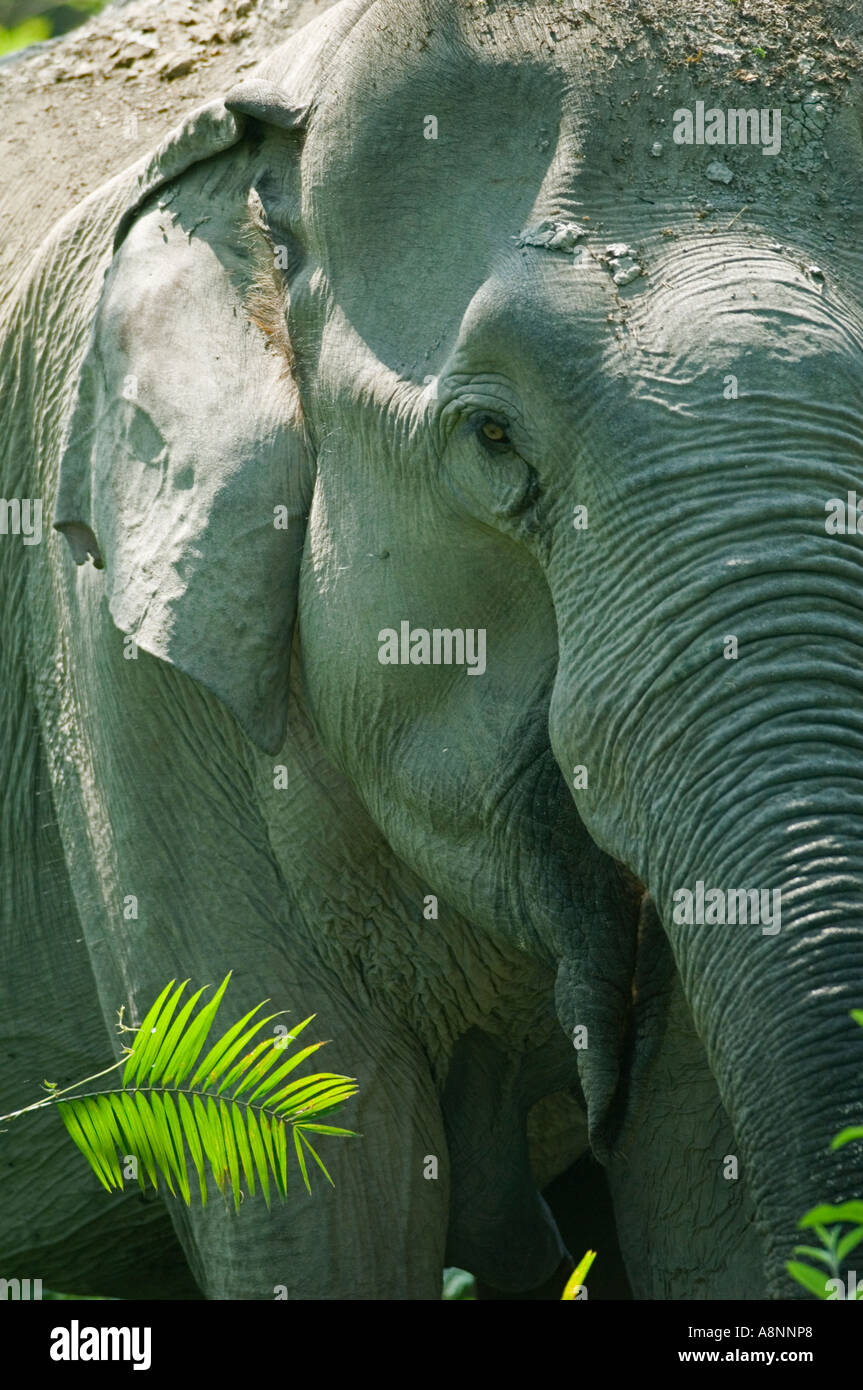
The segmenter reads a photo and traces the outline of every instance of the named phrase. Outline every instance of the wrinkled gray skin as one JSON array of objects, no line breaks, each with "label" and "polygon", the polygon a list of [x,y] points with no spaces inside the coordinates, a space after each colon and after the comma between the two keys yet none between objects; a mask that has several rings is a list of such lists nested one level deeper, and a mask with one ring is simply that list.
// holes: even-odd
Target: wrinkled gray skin
[{"label": "wrinkled gray skin", "polygon": [[[569,1157],[591,1145],[607,1166],[626,1266],[637,1298],[794,1297],[784,1269],[804,1209],[861,1195],[859,1145],[830,1153],[830,1136],[859,1116],[861,1045],[847,1011],[863,1002],[860,836],[861,555],[857,538],[826,535],[824,501],[860,486],[863,347],[859,115],[837,106],[824,140],[842,155],[841,213],[803,215],[824,184],[747,147],[727,153],[738,188],[704,183],[708,150],[670,143],[671,112],[698,99],[738,106],[741,88],[705,93],[640,41],[624,74],[595,48],[593,25],[549,27],[558,7],[347,1],[302,31],[241,86],[72,213],[43,248],[4,330],[13,429],[3,495],[41,496],[59,534],[32,548],[3,538],[17,652],[10,791],[25,825],[37,792],[52,807],[20,869],[4,940],[38,943],[21,1049],[50,1027],[50,995],[86,954],[106,1024],[122,1003],[134,1023],[169,977],[214,982],[232,967],[236,1008],[264,997],[317,1016],[331,1066],[359,1077],[361,1095],[344,1115],[364,1136],[327,1149],[336,1187],[276,1208],[171,1210],[194,1279],[209,1298],[273,1298],[438,1298],[443,1263],[461,1264],[501,1290],[526,1291],[548,1279],[566,1253],[531,1174],[524,1119],[533,1102],[565,1092],[577,1099]],[[182,1267],[156,1279],[155,1209],[79,1187],[105,1249],[101,1271],[70,1243],[53,1252],[49,1191],[63,1196],[75,1158],[59,1138],[50,1153],[31,1118],[20,1160],[40,1222],[4,1207],[5,1247],[23,1275],[47,1267],[70,1288],[194,1290]],[[671,894],[700,880],[714,886],[782,888],[782,929],[675,925]],[[378,633],[405,620],[416,627],[485,628],[488,670],[378,663]],[[545,217],[584,226],[584,256],[517,241]],[[632,245],[646,274],[619,290],[599,255],[616,241]],[[69,1046],[91,1054],[95,1023],[89,1011]],[[647,153],[665,118],[663,166]],[[482,442],[490,418],[512,443]],[[62,905],[43,918],[46,880]],[[639,88],[638,118],[617,103]]]}]

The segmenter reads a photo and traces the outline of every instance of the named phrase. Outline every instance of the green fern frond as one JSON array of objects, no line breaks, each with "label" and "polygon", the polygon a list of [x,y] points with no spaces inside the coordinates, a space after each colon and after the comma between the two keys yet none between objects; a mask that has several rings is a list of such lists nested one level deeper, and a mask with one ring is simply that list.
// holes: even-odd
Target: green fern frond
[{"label": "green fern frond", "polygon": [[107,1191],[125,1187],[120,1157],[135,1156],[138,1186],[158,1189],[160,1177],[171,1193],[191,1205],[190,1163],[202,1205],[206,1205],[208,1172],[224,1197],[231,1191],[235,1208],[240,1207],[241,1183],[251,1197],[259,1189],[269,1208],[273,1188],[283,1200],[287,1195],[287,1127],[291,1125],[298,1164],[307,1192],[311,1188],[304,1149],[309,1151],[331,1185],[333,1180],[307,1135],[356,1136],[353,1131],[318,1122],[357,1092],[355,1079],[323,1071],[286,1080],[323,1042],[312,1043],[285,1061],[285,1050],[314,1018],[312,1014],[283,1037],[260,1037],[261,1031],[284,1011],[256,1019],[263,1002],[246,1014],[203,1051],[230,979],[227,975],[211,1000],[194,1013],[203,989],[179,1006],[188,982],[168,984],[147,1013],[126,1056],[104,1073],[123,1066],[121,1088],[60,1099],[99,1077],[90,1077],[0,1120],[56,1104],[68,1132]]}]

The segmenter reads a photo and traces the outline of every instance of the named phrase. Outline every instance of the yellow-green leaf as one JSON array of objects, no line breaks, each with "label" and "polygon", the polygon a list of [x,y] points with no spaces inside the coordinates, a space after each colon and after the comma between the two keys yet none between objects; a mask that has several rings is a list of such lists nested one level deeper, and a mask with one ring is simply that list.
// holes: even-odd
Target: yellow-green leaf
[{"label": "yellow-green leaf", "polygon": [[800,1284],[820,1299],[825,1300],[829,1299],[829,1293],[827,1287],[828,1275],[816,1270],[809,1266],[795,1261],[790,1261],[786,1263],[786,1268],[791,1276]]},{"label": "yellow-green leaf", "polygon": [[242,1166],[243,1172],[249,1191],[249,1196],[255,1196],[255,1182],[253,1161],[244,1122],[245,1116],[238,1105],[230,1103],[229,1107],[232,1112],[233,1125],[237,1148]]},{"label": "yellow-green leaf", "polygon": [[181,1084],[197,1062],[231,977],[230,971],[225,977],[214,996],[199,1012],[192,1021],[185,1039],[179,1046],[172,1065],[172,1079],[177,1085]]},{"label": "yellow-green leaf", "polygon": [[219,1104],[224,1144],[232,1186],[235,1210],[239,1210],[240,1198],[239,1168],[237,1151],[230,1114],[226,1103],[223,1099]]},{"label": "yellow-green leaf", "polygon": [[150,1069],[150,1085],[162,1083],[166,1084],[171,1078],[175,1052],[190,1014],[203,993],[203,989],[199,989],[185,1004],[164,1037]]},{"label": "yellow-green leaf", "polygon": [[831,1148],[835,1150],[852,1141],[863,1139],[863,1126],[852,1126],[844,1129],[837,1134],[831,1142]]},{"label": "yellow-green leaf", "polygon": [[184,1094],[180,1093],[177,1099],[178,1112],[183,1131],[197,1174],[202,1207],[207,1205],[207,1189],[204,1165],[204,1156],[195,1116]]},{"label": "yellow-green leaf", "polygon": [[73,1141],[87,1160],[103,1187],[110,1192],[112,1189],[92,1148],[78,1121],[71,1103],[63,1102],[58,1105],[60,1116],[69,1134]]},{"label": "yellow-green leaf", "polygon": [[173,1098],[170,1092],[166,1091],[161,1098],[173,1142],[173,1149],[176,1156],[175,1169],[180,1187],[181,1193],[187,1205],[190,1205],[190,1189],[183,1134]]},{"label": "yellow-green leaf", "polygon": [[150,1142],[148,1132],[142,1123],[134,1098],[138,1093],[125,1091],[120,1094],[120,1099],[128,1126],[135,1136],[135,1145],[132,1151],[143,1163],[154,1189],[158,1190],[158,1180],[156,1160]]},{"label": "yellow-green leaf", "polygon": [[561,1301],[575,1301],[579,1289],[584,1285],[587,1274],[596,1257],[596,1252],[589,1250],[585,1254],[568,1280],[561,1296]]},{"label": "yellow-green leaf", "polygon": [[838,1205],[823,1204],[811,1209],[798,1223],[799,1228],[815,1227],[840,1222],[852,1222],[856,1224],[863,1224],[863,1201],[849,1201]]},{"label": "yellow-green leaf", "polygon": [[300,1132],[300,1137],[303,1143],[309,1150],[315,1160],[329,1182],[334,1187],[335,1185],[331,1176],[325,1166],[319,1155],[306,1137],[304,1125],[295,1127]]},{"label": "yellow-green leaf", "polygon": [[311,1195],[311,1188],[308,1175],[306,1163],[298,1130],[294,1127],[293,1135],[296,1152],[303,1179],[308,1193]]},{"label": "yellow-green leaf", "polygon": [[147,1094],[143,1091],[135,1091],[136,1112],[147,1137],[156,1165],[164,1177],[172,1194],[176,1195],[174,1187],[170,1161],[165,1148],[164,1140],[150,1106]]},{"label": "yellow-green leaf", "polygon": [[246,1114],[249,1142],[253,1154],[264,1199],[268,1209],[270,1206],[270,1190],[267,1157],[264,1148],[260,1130],[255,1112],[250,1107]]},{"label": "yellow-green leaf", "polygon": [[263,1001],[234,1024],[214,1043],[200,1064],[189,1082],[189,1088],[193,1089],[200,1084],[208,1085],[218,1079],[236,1054],[263,1024],[270,1020],[261,1020],[245,1032],[250,1021],[264,1005]]},{"label": "yellow-green leaf", "polygon": [[152,1036],[151,1031],[157,1019],[163,1003],[169,994],[176,981],[172,980],[163,990],[149,1010],[137,1032],[125,1066],[122,1078],[122,1085],[126,1087],[134,1075],[141,1058],[147,1039]]},{"label": "yellow-green leaf", "polygon": [[[139,1053],[133,1079],[135,1087],[148,1083],[150,1070],[168,1030],[171,1020],[187,984],[188,980],[180,985],[166,1002],[158,1017],[152,1022],[148,1034],[143,1024],[136,1037],[132,1052]],[[139,1052],[139,1038],[141,1043]]]}]

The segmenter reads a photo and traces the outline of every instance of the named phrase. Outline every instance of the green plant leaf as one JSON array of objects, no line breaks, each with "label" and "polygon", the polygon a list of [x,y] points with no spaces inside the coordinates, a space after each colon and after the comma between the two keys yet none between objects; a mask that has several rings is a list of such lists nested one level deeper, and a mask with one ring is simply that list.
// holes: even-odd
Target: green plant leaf
[{"label": "green plant leaf", "polygon": [[829,1298],[829,1292],[827,1288],[828,1276],[814,1269],[810,1266],[798,1262],[790,1261],[786,1263],[786,1268],[791,1276],[800,1284],[820,1299],[825,1300]]},{"label": "green plant leaf", "polygon": [[341,1128],[318,1124],[303,1122],[300,1127],[304,1133],[312,1132],[333,1135],[356,1137],[361,1137],[357,1132]]},{"label": "green plant leaf", "polygon": [[255,1195],[255,1180],[253,1162],[251,1150],[248,1140],[245,1117],[239,1106],[230,1103],[233,1126],[237,1149],[250,1197]]},{"label": "green plant leaf", "polygon": [[111,1105],[121,1136],[120,1151],[137,1157],[138,1161],[137,1167],[138,1171],[137,1180],[139,1187],[142,1191],[146,1191],[146,1183],[144,1175],[141,1170],[144,1165],[139,1137],[137,1132],[131,1125],[123,1104],[123,1094],[110,1093],[106,1098]]},{"label": "green plant leaf", "polygon": [[220,1191],[225,1195],[229,1169],[227,1156],[219,1111],[214,1100],[208,1096],[207,1102],[206,1117],[207,1127],[211,1143],[216,1156],[216,1161],[214,1165],[214,1172]]},{"label": "green plant leaf", "polygon": [[246,1113],[246,1122],[248,1129],[249,1143],[254,1158],[263,1197],[268,1208],[270,1207],[270,1194],[269,1177],[267,1165],[267,1155],[264,1148],[259,1124],[254,1110],[249,1108]]},{"label": "green plant leaf", "polygon": [[116,1156],[118,1149],[122,1152],[123,1140],[112,1105],[108,1096],[100,1094],[95,1101],[104,1131],[106,1140],[104,1154],[111,1167],[116,1187],[122,1190],[123,1184],[123,1177],[119,1162]]},{"label": "green plant leaf", "polygon": [[311,1194],[311,1190],[305,1158],[300,1140],[300,1134],[298,1128],[294,1126],[293,1134],[296,1152],[303,1179],[308,1193]]},{"label": "green plant leaf", "polygon": [[155,1092],[153,1096],[153,1104],[160,1100],[166,1117],[176,1159],[175,1170],[182,1195],[186,1204],[190,1205],[190,1190],[183,1135],[174,1099],[170,1091],[166,1091],[161,1097]]},{"label": "green plant leaf", "polygon": [[198,1129],[204,1151],[210,1164],[212,1175],[219,1191],[223,1193],[223,1177],[225,1170],[221,1142],[221,1134],[217,1115],[215,1127],[209,1110],[214,1103],[208,1099],[206,1109],[199,1095],[195,1094],[192,1098],[193,1111],[198,1124]]},{"label": "green plant leaf", "polygon": [[[194,1166],[202,1207],[207,1203],[208,1170],[224,1199],[230,1190],[235,1210],[242,1199],[241,1182],[250,1199],[259,1189],[269,1207],[272,1181],[281,1199],[287,1196],[287,1128],[291,1126],[300,1174],[307,1191],[311,1191],[306,1152],[331,1184],[331,1173],[306,1135],[317,1133],[331,1137],[356,1137],[354,1131],[319,1120],[357,1093],[356,1080],[326,1071],[285,1080],[324,1043],[312,1043],[285,1060],[281,1054],[313,1020],[314,1014],[297,1024],[284,1039],[258,1036],[281,1012],[258,1018],[263,1003],[250,1010],[205,1048],[231,975],[227,975],[210,1001],[201,1003],[202,988],[183,1001],[189,981],[168,983],[148,1011],[125,1058],[93,1077],[45,1097],[9,1117],[57,1103],[67,1131],[108,1192],[125,1187],[120,1157],[135,1156],[138,1187],[159,1189],[161,1177],[171,1193],[191,1205],[189,1158]],[[87,1094],[68,1094],[122,1067],[122,1086]]]},{"label": "green plant leaf", "polygon": [[315,1102],[310,1106],[303,1106],[304,1111],[322,1117],[334,1110],[340,1109],[345,1100],[350,1099],[357,1091],[356,1083],[348,1079],[350,1084],[335,1088]]},{"label": "green plant leaf", "polygon": [[831,1148],[835,1150],[852,1141],[863,1139],[863,1126],[852,1126],[844,1129],[837,1134],[831,1142]]},{"label": "green plant leaf", "polygon": [[240,1200],[239,1166],[237,1151],[229,1109],[225,1101],[221,1100],[219,1104],[228,1170],[230,1174],[235,1210],[239,1210]]},{"label": "green plant leaf", "polygon": [[262,1020],[250,1029],[246,1029],[249,1022],[263,1006],[263,1001],[230,1027],[213,1045],[193,1075],[189,1084],[193,1088],[202,1083],[214,1084],[223,1073],[234,1057],[245,1045],[246,1041],[252,1037],[267,1020]]},{"label": "green plant leaf", "polygon": [[38,15],[29,18],[10,28],[0,27],[0,56],[42,41],[51,36],[52,30],[51,21],[42,16]]},{"label": "green plant leaf", "polygon": [[149,1035],[143,1027],[138,1033],[133,1044],[133,1054],[137,1054],[137,1061],[133,1076],[134,1083],[139,1086],[150,1080],[150,1073],[161,1046],[165,1039],[172,1018],[188,981],[185,981],[168,997],[158,1015],[150,1025]]},{"label": "green plant leaf", "polygon": [[195,1115],[184,1094],[180,1092],[177,1098],[178,1113],[186,1142],[196,1170],[202,1207],[206,1207],[207,1199],[207,1191],[206,1176],[204,1166],[204,1155]]},{"label": "green plant leaf", "polygon": [[[335,1097],[346,1098],[356,1090],[348,1078],[337,1077],[330,1074],[318,1074],[318,1077],[304,1079],[293,1083],[270,1100],[267,1108],[271,1108],[277,1116],[285,1117],[301,1113],[310,1106],[313,1100],[317,1099],[329,1108],[335,1103]],[[289,1099],[279,1102],[278,1097],[288,1091]],[[307,1087],[303,1084],[306,1080],[315,1081],[314,1085]],[[320,1111],[320,1105],[315,1105],[316,1111]],[[348,1082],[347,1086],[342,1086],[342,1082]]]},{"label": "green plant leaf", "polygon": [[206,1110],[200,1097],[196,1093],[192,1098],[192,1108],[198,1127],[198,1131],[203,1149],[209,1163],[214,1180],[221,1192],[219,1148],[215,1141],[212,1131],[212,1126]]},{"label": "green plant leaf", "polygon": [[847,1233],[839,1243],[837,1249],[837,1253],[839,1261],[843,1261],[850,1252],[863,1242],[863,1225]]},{"label": "green plant leaf", "polygon": [[838,1222],[853,1222],[857,1224],[863,1224],[863,1201],[849,1201],[839,1205],[822,1204],[810,1210],[798,1223],[799,1228],[803,1229]]},{"label": "green plant leaf", "polygon": [[147,1132],[141,1122],[135,1101],[135,1094],[124,1091],[112,1098],[120,1105],[129,1131],[134,1138],[129,1150],[139,1158],[139,1174],[141,1159],[154,1189],[158,1190],[158,1182],[156,1161]]},{"label": "green plant leaf", "polygon": [[[261,1096],[271,1097],[277,1084],[283,1077],[291,1072],[309,1056],[325,1044],[320,1042],[308,1046],[303,1049],[287,1062],[266,1077],[251,1095],[247,1097],[248,1103],[252,1103]],[[240,1094],[244,1087],[239,1087],[235,1095]],[[277,1049],[278,1043],[274,1042],[273,1046]]]},{"label": "green plant leaf", "polygon": [[835,1261],[831,1251],[809,1246],[796,1246],[793,1252],[797,1255],[806,1255],[827,1265],[831,1270]]},{"label": "green plant leaf", "polygon": [[187,1023],[188,1018],[204,991],[203,987],[190,997],[166,1033],[158,1049],[150,1070],[150,1080],[151,1084],[167,1081],[169,1073],[169,1066]]},{"label": "green plant leaf", "polygon": [[110,1184],[105,1175],[101,1164],[97,1158],[88,1138],[82,1129],[75,1111],[74,1102],[64,1102],[59,1105],[59,1112],[69,1134],[89,1163],[101,1183],[108,1191],[112,1190]]},{"label": "green plant leaf", "polygon": [[191,1022],[184,1038],[180,1040],[171,1066],[163,1079],[166,1083],[173,1080],[178,1086],[185,1080],[198,1060],[202,1049],[231,978],[231,971],[225,977],[212,999],[199,1012]]},{"label": "green plant leaf", "polygon": [[164,1001],[175,984],[173,979],[163,990],[146,1015],[136,1035],[135,1040],[127,1058],[121,1084],[126,1087],[132,1079],[141,1059],[141,1049],[144,1045],[144,1040],[151,1035],[150,1030],[154,1025]]},{"label": "green plant leaf", "polygon": [[152,1111],[146,1095],[140,1091],[135,1091],[134,1098],[136,1112],[147,1137],[157,1167],[165,1179],[172,1194],[176,1195],[170,1161],[157,1123]]},{"label": "green plant leaf", "polygon": [[99,1106],[99,1097],[88,1102],[82,1101],[73,1103],[81,1128],[87,1134],[96,1156],[108,1179],[110,1187],[122,1188],[122,1176],[117,1159],[111,1133],[107,1127]]},{"label": "green plant leaf", "polygon": [[335,1184],[319,1155],[310,1142],[306,1137],[305,1126],[297,1126],[294,1132],[299,1132],[302,1142],[312,1155],[318,1165],[321,1169],[331,1186],[335,1187]]},{"label": "green plant leaf", "polygon": [[476,1299],[476,1288],[474,1276],[468,1272],[457,1267],[448,1267],[444,1272],[442,1299],[448,1301]]},{"label": "green plant leaf", "polygon": [[588,1272],[596,1257],[596,1252],[589,1250],[585,1254],[569,1278],[561,1296],[561,1301],[576,1301],[576,1296],[579,1289],[584,1283]]},{"label": "green plant leaf", "polygon": [[286,1125],[277,1121],[273,1121],[273,1141],[276,1148],[280,1184],[283,1197],[287,1192],[287,1140]]}]

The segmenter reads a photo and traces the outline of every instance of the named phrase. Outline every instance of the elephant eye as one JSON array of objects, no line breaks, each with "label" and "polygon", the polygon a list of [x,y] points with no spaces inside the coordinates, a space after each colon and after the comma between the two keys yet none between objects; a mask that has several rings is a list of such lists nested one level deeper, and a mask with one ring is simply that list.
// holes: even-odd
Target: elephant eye
[{"label": "elephant eye", "polygon": [[507,448],[511,446],[511,440],[505,426],[499,421],[489,417],[485,417],[479,427],[479,437],[484,446],[493,449]]}]

